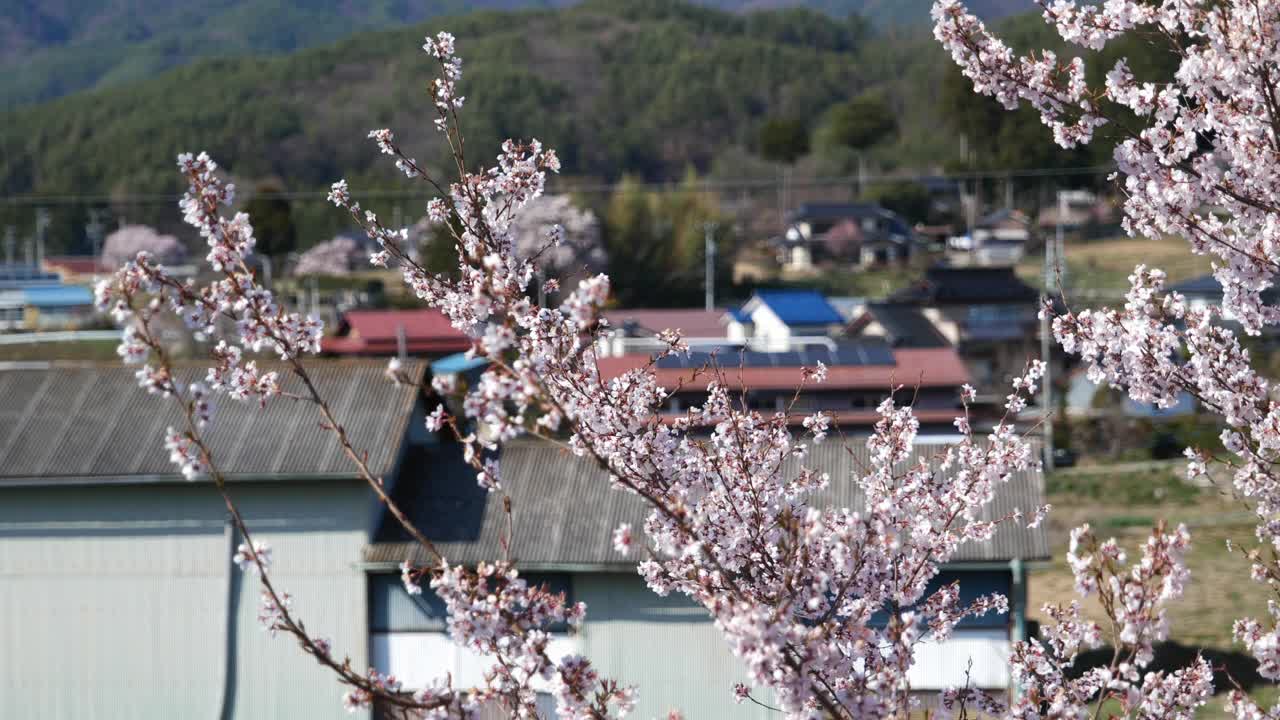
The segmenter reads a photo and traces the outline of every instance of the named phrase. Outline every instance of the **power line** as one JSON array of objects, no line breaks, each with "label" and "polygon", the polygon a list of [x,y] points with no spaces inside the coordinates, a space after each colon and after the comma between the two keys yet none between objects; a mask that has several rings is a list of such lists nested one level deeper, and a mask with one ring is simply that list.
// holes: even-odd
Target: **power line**
[{"label": "power line", "polygon": [[[1108,174],[1116,170],[1114,164],[1068,168],[1043,168],[942,173],[894,173],[875,175],[816,178],[788,178],[784,184],[789,188],[811,188],[853,186],[861,180],[870,183],[895,182],[937,182],[1095,176]],[[74,194],[22,195],[0,197],[0,205],[15,206],[43,206],[97,204],[121,204],[140,205],[177,203],[181,194]],[[784,186],[781,177],[732,180],[699,179],[693,185],[693,189],[702,191],[775,190]],[[617,190],[622,183],[589,183],[555,182],[553,177],[547,189],[559,193],[607,194]],[[418,199],[429,197],[427,192],[404,189],[370,189],[356,191],[360,197],[368,200],[399,199]],[[293,200],[325,200],[329,191],[325,189],[258,193],[254,197]],[[635,187],[652,192],[670,192],[684,187],[682,181],[636,183]]]}]

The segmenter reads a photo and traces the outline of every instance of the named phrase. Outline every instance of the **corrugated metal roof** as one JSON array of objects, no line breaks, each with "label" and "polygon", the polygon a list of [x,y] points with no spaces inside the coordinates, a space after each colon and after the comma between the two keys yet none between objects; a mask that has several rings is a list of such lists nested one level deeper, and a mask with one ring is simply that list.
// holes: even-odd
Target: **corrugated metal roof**
[{"label": "corrugated metal roof", "polygon": [[[134,367],[51,365],[0,370],[0,484],[56,484],[60,482],[125,482],[140,478],[180,478],[163,447],[163,434],[167,426],[181,427],[182,417],[174,401],[150,395],[138,387]],[[265,408],[219,396],[208,437],[219,467],[230,476],[354,476],[354,469],[329,432],[321,427],[318,411],[307,402],[280,397],[268,402]],[[396,461],[418,393],[413,386],[393,384],[385,378],[383,363],[313,361],[307,365],[313,380],[358,448],[368,452],[370,467],[380,474],[389,472]],[[302,394],[302,383],[280,366],[283,390]],[[183,383],[203,377],[205,368],[193,366],[176,370]],[[411,378],[420,379],[426,364],[412,360],[405,367]]]},{"label": "corrugated metal roof", "polygon": [[[612,530],[625,521],[640,529],[648,512],[642,499],[611,487],[606,473],[594,464],[547,442],[523,440],[506,445],[500,455],[503,489],[511,499],[514,530],[511,555],[526,569],[553,569],[557,568],[620,569],[635,565],[612,549]],[[397,492],[401,504],[449,561],[467,564],[504,557],[500,540],[507,527],[500,494],[488,494],[475,483],[475,471],[461,461],[455,446],[445,446],[406,465]],[[870,464],[865,445],[850,445],[851,453],[835,441],[811,447],[806,466],[831,474],[831,487],[816,496],[813,505],[861,508],[861,490],[853,480],[855,468]],[[1009,522],[998,529],[992,541],[962,546],[955,561],[985,562],[1048,558],[1049,552],[1044,531]],[[986,515],[991,520],[1019,508],[1028,513],[1043,504],[1042,478],[1038,472],[1019,473],[1001,486]],[[393,519],[388,518],[365,553],[366,562],[397,563],[409,557],[422,564],[429,561],[407,538]],[[917,454],[930,458],[943,448],[939,446],[918,445]]]}]

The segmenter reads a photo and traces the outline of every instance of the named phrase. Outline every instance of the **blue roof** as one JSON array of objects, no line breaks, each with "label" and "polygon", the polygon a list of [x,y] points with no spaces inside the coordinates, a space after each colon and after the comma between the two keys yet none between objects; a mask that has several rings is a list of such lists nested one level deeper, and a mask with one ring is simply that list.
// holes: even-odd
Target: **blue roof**
[{"label": "blue roof", "polygon": [[41,308],[69,307],[91,305],[94,301],[93,293],[86,287],[71,285],[42,285],[22,288],[24,304]]},{"label": "blue roof", "polygon": [[17,289],[38,285],[58,284],[61,280],[59,275],[42,269],[33,265],[5,264],[0,262],[0,288]]},{"label": "blue roof", "polygon": [[431,363],[431,370],[433,374],[440,375],[463,373],[487,365],[489,361],[482,357],[467,358],[467,353],[454,353]]},{"label": "blue roof", "polygon": [[755,297],[768,307],[784,323],[790,326],[842,324],[844,319],[827,300],[823,294],[814,290],[763,290],[755,292]]}]

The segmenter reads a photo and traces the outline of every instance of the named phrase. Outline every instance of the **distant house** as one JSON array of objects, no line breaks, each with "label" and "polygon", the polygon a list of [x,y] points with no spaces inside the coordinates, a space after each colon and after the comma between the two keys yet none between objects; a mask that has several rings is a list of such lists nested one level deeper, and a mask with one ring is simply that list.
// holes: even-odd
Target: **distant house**
[{"label": "distant house", "polygon": [[[732,685],[746,681],[745,673],[704,609],[682,595],[656,596],[636,573],[637,556],[623,557],[611,546],[612,531],[625,521],[639,532],[649,511],[637,496],[611,488],[606,471],[547,442],[527,440],[509,443],[499,452],[505,491],[512,504],[510,525],[500,496],[477,488],[474,471],[459,461],[457,448],[446,444],[426,454],[419,462],[433,469],[422,482],[398,487],[397,501],[448,559],[467,564],[503,556],[503,537],[513,528],[510,552],[528,577],[587,604],[587,617],[580,631],[554,630],[550,644],[553,652],[585,654],[601,674],[640,686],[636,717],[659,717],[675,707],[690,718],[775,718],[776,712],[750,704],[735,704]],[[959,580],[962,603],[985,593],[1000,592],[1009,598],[1010,612],[963,620],[949,641],[920,643],[910,677],[913,690],[929,692],[964,684],[971,659],[973,686],[999,692],[1011,687],[1008,657],[1012,642],[1026,637],[1027,563],[1049,557],[1045,531],[1010,522],[1000,526],[990,542],[965,544],[930,587]],[[447,673],[463,686],[478,681],[483,667],[474,655],[451,646],[447,638],[443,604],[426,589],[421,597],[409,597],[399,580],[398,564],[407,558],[421,564],[429,561],[388,516],[384,518],[375,541],[364,552],[370,578],[371,660],[412,686]],[[870,463],[864,445],[829,442],[811,446],[803,465],[831,476],[830,488],[810,499],[814,506],[867,509],[853,474]],[[1043,504],[1040,478],[1034,473],[1019,473],[1001,485],[985,517],[994,518]],[[941,446],[919,445],[914,450],[923,458],[939,458]],[[782,473],[795,473],[798,463],[789,460]],[[570,508],[590,508],[590,512],[565,512]]]},{"label": "distant house", "polygon": [[[6,619],[0,638],[0,717],[165,720],[200,717],[299,720],[347,718],[333,673],[306,655],[289,639],[271,636],[258,625],[260,583],[231,562],[239,538],[211,481],[183,479],[162,444],[165,428],[183,422],[176,403],[139,391],[133,367],[53,366],[0,369],[0,615]],[[331,639],[335,652],[363,670],[369,660],[369,586],[359,563],[378,526],[380,505],[311,408],[281,397],[265,406],[220,399],[208,438],[250,529],[273,548],[272,579],[293,596],[294,607],[310,631]],[[368,452],[368,465],[393,488],[413,447],[432,441],[423,426],[423,403],[416,388],[386,381],[383,362],[311,363],[312,377],[357,447]],[[302,392],[301,383],[290,373],[280,373],[286,392]],[[204,366],[178,371],[182,381],[204,376]],[[423,364],[409,361],[404,369],[416,380],[422,377]]]},{"label": "distant house", "polygon": [[619,309],[605,312],[604,317],[612,328],[600,345],[601,355],[618,355],[630,352],[643,352],[659,349],[660,345],[656,340],[657,335],[666,329],[679,330],[686,342],[697,345],[710,343],[723,345],[727,337],[725,310],[683,309]]},{"label": "distant house", "polygon": [[993,266],[1006,266],[1018,263],[1024,256],[1031,238],[1031,220],[1018,210],[997,210],[985,216],[965,235],[953,236],[948,239],[949,257],[954,264]]},{"label": "distant house", "polygon": [[61,278],[57,273],[44,269],[33,264],[8,264],[0,263],[0,290],[12,290],[32,286],[60,284]]},{"label": "distant house", "polygon": [[779,261],[788,272],[803,272],[821,264],[834,263],[866,266],[891,263],[907,259],[912,253],[912,231],[906,222],[898,215],[877,205],[864,203],[842,204],[815,204],[803,204],[788,215],[786,228],[781,238],[775,241],[779,254]]},{"label": "distant house", "polygon": [[0,290],[0,330],[31,330],[74,329],[92,321],[95,315],[93,292],[83,286],[55,284],[29,286]]},{"label": "distant house", "polygon": [[[1051,202],[1042,209],[1037,218],[1037,224],[1042,232],[1053,233],[1060,224],[1067,232],[1085,231],[1092,228],[1100,232],[1117,229],[1121,214],[1115,203],[1101,198],[1088,190],[1063,191],[1058,202]],[[1097,233],[1085,233],[1092,235]]]},{"label": "distant house", "polygon": [[743,305],[725,316],[728,340],[732,343],[745,343],[758,350],[787,350],[796,338],[833,335],[843,325],[844,319],[821,292],[810,290],[759,290]]},{"label": "distant house", "polygon": [[[1224,296],[1224,291],[1222,286],[1213,274],[1205,274],[1173,285],[1167,288],[1171,291],[1180,293],[1185,297],[1190,307],[1194,309],[1202,309],[1209,306],[1221,306]],[[1273,287],[1262,293],[1263,300],[1269,304],[1280,304],[1280,288]]]},{"label": "distant house", "polygon": [[395,356],[402,350],[410,356],[432,358],[463,351],[471,348],[471,341],[465,334],[453,327],[450,320],[438,310],[429,308],[413,310],[351,310],[342,314],[336,335],[322,339],[322,352],[335,355],[376,356]]},{"label": "distant house", "polygon": [[918,306],[904,303],[869,303],[862,306],[854,315],[846,330],[847,336],[857,338],[881,338],[894,348],[931,348],[950,347],[950,342]]},{"label": "distant house", "polygon": [[1008,267],[953,267],[937,266],[927,270],[924,279],[890,296],[890,304],[915,306],[959,352],[964,359],[980,391],[1004,393],[1011,379],[1021,374],[1029,360],[1038,356],[1037,290],[1026,284]]},{"label": "distant house", "polygon": [[[672,417],[705,402],[707,383],[714,381],[727,386],[745,402],[745,408],[770,414],[792,408],[797,424],[808,413],[826,410],[845,431],[864,434],[879,418],[874,408],[899,385],[906,387],[898,399],[904,403],[912,400],[925,434],[952,436],[952,424],[959,411],[960,387],[972,379],[956,350],[945,343],[934,347],[892,348],[881,339],[838,341],[828,339],[793,346],[786,351],[768,352],[730,347],[694,350],[687,356],[661,358],[654,368],[659,385],[673,391],[663,410]],[[608,379],[649,364],[649,354],[601,358],[597,362],[602,376]],[[828,366],[828,380],[819,384],[809,383],[797,398],[796,393],[801,384],[804,367],[815,367],[819,361]],[[723,369],[720,378],[698,371],[711,363]]]},{"label": "distant house", "polygon": [[112,269],[105,264],[100,257],[92,255],[70,255],[66,256],[48,256],[43,259],[42,267],[49,272],[57,273],[64,282],[71,283],[90,283],[111,273]]}]

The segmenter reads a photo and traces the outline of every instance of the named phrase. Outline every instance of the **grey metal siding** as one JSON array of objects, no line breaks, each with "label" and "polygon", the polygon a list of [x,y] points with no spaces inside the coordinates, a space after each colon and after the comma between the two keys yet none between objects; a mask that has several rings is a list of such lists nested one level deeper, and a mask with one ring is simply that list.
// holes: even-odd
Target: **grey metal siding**
[{"label": "grey metal siding", "polygon": [[665,717],[670,710],[679,710],[686,720],[709,718],[777,718],[777,714],[750,703],[735,704],[732,686],[747,679],[742,667],[708,617],[707,612],[682,596],[659,597],[646,587],[639,575],[622,573],[580,573],[573,576],[574,597],[587,603],[587,617],[580,635],[582,654],[591,660],[603,676],[639,686],[639,699],[634,717]]},{"label": "grey metal siding", "polygon": [[[259,580],[232,567],[221,500],[208,485],[0,489],[0,717],[90,720],[97,718],[219,718],[222,700],[225,651],[233,652],[233,674],[226,686],[231,718],[347,718],[340,701],[342,690],[328,671],[303,654],[289,637],[272,638],[258,626]],[[234,491],[251,528],[274,547],[274,581],[294,596],[294,607],[312,632],[332,638],[335,652],[349,656],[357,669],[367,664],[365,581],[355,563],[369,534],[369,493],[354,481],[308,485],[272,483],[237,486]],[[235,616],[234,633],[225,633],[228,598]],[[229,571],[234,585],[229,599],[226,586]]]}]

